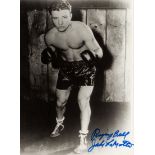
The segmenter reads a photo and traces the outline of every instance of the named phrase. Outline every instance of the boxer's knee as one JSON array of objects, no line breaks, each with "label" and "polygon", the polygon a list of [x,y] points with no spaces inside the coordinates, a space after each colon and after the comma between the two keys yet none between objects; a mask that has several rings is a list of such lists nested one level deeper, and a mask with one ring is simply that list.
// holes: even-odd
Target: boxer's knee
[{"label": "boxer's knee", "polygon": [[65,98],[61,98],[57,99],[57,108],[62,109],[64,108],[67,102],[67,99]]},{"label": "boxer's knee", "polygon": [[79,96],[78,99],[78,103],[81,111],[85,110],[85,109],[90,107],[90,102],[89,104],[90,98],[89,96]]}]

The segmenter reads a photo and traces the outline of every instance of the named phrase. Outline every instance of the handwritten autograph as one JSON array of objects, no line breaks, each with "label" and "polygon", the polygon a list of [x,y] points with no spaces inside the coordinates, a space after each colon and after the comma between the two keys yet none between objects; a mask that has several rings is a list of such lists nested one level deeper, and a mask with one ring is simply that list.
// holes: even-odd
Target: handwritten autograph
[{"label": "handwritten autograph", "polygon": [[99,147],[109,147],[107,146],[112,147],[126,147],[131,148],[134,144],[127,140],[126,141],[127,136],[131,133],[128,131],[129,132],[123,131],[125,132],[121,132],[118,130],[114,131],[116,132],[110,133],[100,133],[100,129],[98,128],[96,128],[91,135],[91,139],[92,145],[88,148],[88,152],[94,151],[93,150],[94,148]]}]

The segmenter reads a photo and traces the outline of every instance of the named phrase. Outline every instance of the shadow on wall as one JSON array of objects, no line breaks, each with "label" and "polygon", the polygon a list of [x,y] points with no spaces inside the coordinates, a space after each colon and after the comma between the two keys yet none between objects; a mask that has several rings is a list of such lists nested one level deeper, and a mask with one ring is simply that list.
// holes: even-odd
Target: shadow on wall
[{"label": "shadow on wall", "polygon": [[97,41],[102,49],[104,54],[103,57],[100,62],[98,66],[97,65],[97,70],[96,77],[95,86],[92,97],[95,102],[99,100],[105,101],[104,100],[104,91],[106,86],[105,79],[106,78],[105,75],[105,71],[111,68],[113,63],[113,57],[110,51],[107,46],[107,45],[104,44],[104,41],[102,35],[98,32],[94,30],[96,29],[92,29],[94,35]]}]

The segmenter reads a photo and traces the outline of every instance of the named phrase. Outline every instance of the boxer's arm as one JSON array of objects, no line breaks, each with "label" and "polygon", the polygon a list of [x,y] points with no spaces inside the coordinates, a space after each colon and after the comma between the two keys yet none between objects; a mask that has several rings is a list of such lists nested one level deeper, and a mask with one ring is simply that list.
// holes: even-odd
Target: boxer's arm
[{"label": "boxer's arm", "polygon": [[50,32],[48,32],[44,37],[44,39],[46,46],[51,48],[53,50],[51,51],[56,51],[55,47],[52,45],[52,36]]},{"label": "boxer's arm", "polygon": [[103,57],[103,52],[101,48],[95,38],[91,29],[87,26],[85,26],[85,30],[83,34],[84,34],[84,40],[85,44],[87,47],[96,57],[101,58]]},{"label": "boxer's arm", "polygon": [[56,48],[52,45],[51,36],[46,34],[44,38],[46,46],[47,46],[43,51],[41,54],[41,60],[43,64],[47,64],[52,63],[53,68],[57,69],[59,68],[59,64],[57,60],[57,55],[56,51],[57,52]]}]

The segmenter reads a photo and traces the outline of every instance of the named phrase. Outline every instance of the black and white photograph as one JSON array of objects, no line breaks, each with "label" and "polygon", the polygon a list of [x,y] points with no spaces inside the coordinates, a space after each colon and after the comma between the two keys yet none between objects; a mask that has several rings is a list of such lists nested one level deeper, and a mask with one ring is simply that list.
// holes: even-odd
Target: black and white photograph
[{"label": "black and white photograph", "polygon": [[85,155],[133,155],[134,146],[133,107],[133,12],[133,0],[20,0],[20,155],[74,155],[78,154]]}]

